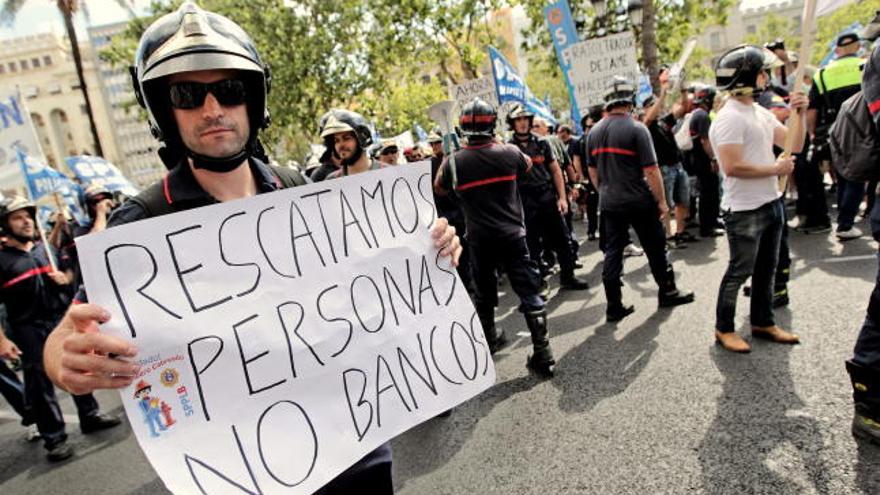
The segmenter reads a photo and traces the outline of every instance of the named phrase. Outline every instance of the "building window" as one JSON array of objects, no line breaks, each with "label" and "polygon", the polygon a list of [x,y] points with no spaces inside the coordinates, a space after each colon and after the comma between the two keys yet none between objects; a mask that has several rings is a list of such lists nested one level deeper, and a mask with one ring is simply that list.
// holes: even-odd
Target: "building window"
[{"label": "building window", "polygon": [[49,55],[45,55],[44,57],[43,55],[43,63],[45,66],[49,66],[52,65],[52,60],[50,56]]},{"label": "building window", "polygon": [[39,68],[41,67],[41,63],[39,59],[40,58],[32,58],[31,60],[31,64],[33,68]]},{"label": "building window", "polygon": [[20,60],[19,63],[21,67],[21,70],[28,70],[29,68],[29,64],[28,60]]},{"label": "building window", "polygon": [[13,61],[8,63],[9,71],[12,72],[17,72],[18,68],[16,62]]},{"label": "building window", "polygon": [[710,34],[710,46],[713,51],[720,50],[721,46],[720,32],[714,32]]}]

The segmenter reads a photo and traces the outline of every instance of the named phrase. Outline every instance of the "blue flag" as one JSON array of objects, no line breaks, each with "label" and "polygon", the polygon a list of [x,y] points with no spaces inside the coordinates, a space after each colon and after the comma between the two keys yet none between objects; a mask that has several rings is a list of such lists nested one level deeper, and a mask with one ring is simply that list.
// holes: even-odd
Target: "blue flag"
[{"label": "blue flag", "polygon": [[649,76],[644,73],[640,75],[638,89],[637,98],[637,102],[639,106],[643,106],[644,102],[651,96],[653,95],[653,90],[651,85]]},{"label": "blue flag", "polygon": [[130,181],[126,178],[116,166],[101,157],[83,155],[68,157],[65,160],[67,165],[81,183],[87,186],[94,184],[100,185],[112,192],[120,192],[130,197],[138,194],[138,189],[132,185]]},{"label": "blue flag", "polygon": [[492,46],[488,47],[496,88],[499,103],[513,102],[523,104],[529,111],[555,125],[557,122],[549,108],[533,94],[519,74],[499,51]]},{"label": "blue flag", "polygon": [[22,171],[30,198],[38,205],[40,218],[44,223],[55,209],[53,196],[56,192],[72,214],[75,221],[81,225],[88,225],[88,215],[83,211],[79,199],[82,191],[79,186],[62,173],[48,166],[19,149],[16,152]]},{"label": "blue flag", "polygon": [[571,80],[571,64],[565,55],[565,51],[572,45],[579,42],[577,31],[572,16],[568,0],[557,0],[544,7],[544,13],[554,46],[561,71],[569,93],[572,118],[575,127],[580,132],[581,113],[575,98],[575,90]]},{"label": "blue flag", "polygon": [[414,125],[414,129],[417,136],[417,140],[420,142],[426,142],[428,137],[428,136],[424,129],[417,123],[415,124]]}]

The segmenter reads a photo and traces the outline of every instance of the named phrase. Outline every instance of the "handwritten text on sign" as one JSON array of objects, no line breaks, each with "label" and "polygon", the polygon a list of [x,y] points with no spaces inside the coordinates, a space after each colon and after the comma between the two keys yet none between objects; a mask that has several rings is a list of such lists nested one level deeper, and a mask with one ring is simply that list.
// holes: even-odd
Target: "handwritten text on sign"
[{"label": "handwritten text on sign", "polygon": [[563,55],[571,68],[569,77],[574,88],[578,107],[584,111],[592,105],[603,103],[604,90],[613,77],[617,75],[626,77],[635,85],[640,75],[636,55],[635,36],[628,31],[574,44],[563,50]]},{"label": "handwritten text on sign", "polygon": [[478,319],[454,268],[433,246],[428,229],[435,216],[427,161],[216,205],[118,227],[78,240],[90,300],[109,309],[114,317],[102,330],[132,340],[138,347],[142,371],[131,388],[122,391],[126,410],[143,450],[168,487],[176,493],[311,493],[390,438],[487,389],[494,381],[494,367]]}]

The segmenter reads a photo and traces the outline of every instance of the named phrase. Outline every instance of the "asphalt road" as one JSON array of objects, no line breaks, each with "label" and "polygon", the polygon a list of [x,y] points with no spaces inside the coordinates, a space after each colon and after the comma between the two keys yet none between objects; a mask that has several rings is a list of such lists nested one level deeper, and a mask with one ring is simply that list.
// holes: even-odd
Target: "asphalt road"
[{"label": "asphalt road", "polygon": [[[636,305],[636,313],[617,325],[605,324],[600,257],[595,243],[584,244],[581,273],[592,285],[588,292],[555,293],[549,303],[552,344],[557,357],[557,377],[546,382],[529,375],[524,365],[529,346],[526,328],[508,288],[499,309],[500,325],[516,340],[496,356],[497,385],[456,409],[449,418],[436,418],[405,433],[394,441],[394,481],[400,494],[702,493],[721,494],[819,494],[880,493],[880,447],[859,446],[850,435],[851,391],[843,363],[849,357],[876,274],[876,243],[866,237],[843,245],[826,236],[791,234],[793,266],[790,307],[777,311],[778,323],[801,334],[803,345],[789,347],[754,340],[751,355],[731,355],[715,345],[712,337],[716,291],[728,257],[725,239],[705,240],[671,253],[681,286],[697,291],[696,303],[670,310],[656,310],[656,288],[643,256],[626,260],[624,299]],[[74,421],[69,430],[78,455],[59,465],[49,465],[39,444],[25,442],[24,432],[4,402],[0,406],[0,492],[4,494],[152,494],[165,492],[127,426],[88,436],[81,435]],[[116,394],[104,392],[97,395],[106,410],[122,413]],[[746,336],[748,299],[739,298],[738,329]],[[73,413],[73,403],[65,396],[62,401],[65,412]]]}]

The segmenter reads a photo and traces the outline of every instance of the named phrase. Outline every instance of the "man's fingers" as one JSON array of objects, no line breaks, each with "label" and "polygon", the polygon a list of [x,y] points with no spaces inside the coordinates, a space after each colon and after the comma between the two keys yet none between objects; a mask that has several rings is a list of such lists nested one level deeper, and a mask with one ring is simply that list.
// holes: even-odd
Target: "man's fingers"
[{"label": "man's fingers", "polygon": [[68,312],[68,316],[74,327],[79,332],[95,332],[98,330],[97,325],[109,321],[111,315],[105,309],[97,305],[91,304],[77,304],[72,306]]},{"label": "man's fingers", "polygon": [[62,358],[62,366],[66,368],[92,374],[112,376],[131,377],[137,374],[139,370],[139,366],[132,363],[95,354],[65,354]]},{"label": "man's fingers", "polygon": [[458,236],[454,236],[443,248],[440,253],[443,256],[450,256],[454,253],[456,249],[460,247],[460,239]]},{"label": "man's fingers", "polygon": [[455,227],[447,227],[440,237],[435,238],[435,247],[441,248],[449,244],[452,240],[456,238],[456,231]]},{"label": "man's fingers", "polygon": [[434,222],[431,227],[431,233],[432,237],[437,238],[443,235],[449,225],[448,220],[443,217],[438,217]]},{"label": "man's fingers", "polygon": [[60,373],[59,382],[62,387],[69,392],[78,395],[90,393],[98,389],[115,389],[127,387],[132,383],[133,377],[101,375],[89,375],[73,371],[64,370]]},{"label": "man's fingers", "polygon": [[131,344],[117,337],[98,333],[85,333],[71,336],[63,341],[63,349],[68,352],[75,353],[89,353],[93,352],[105,355],[112,354],[130,357],[134,357],[137,353],[137,349]]}]

